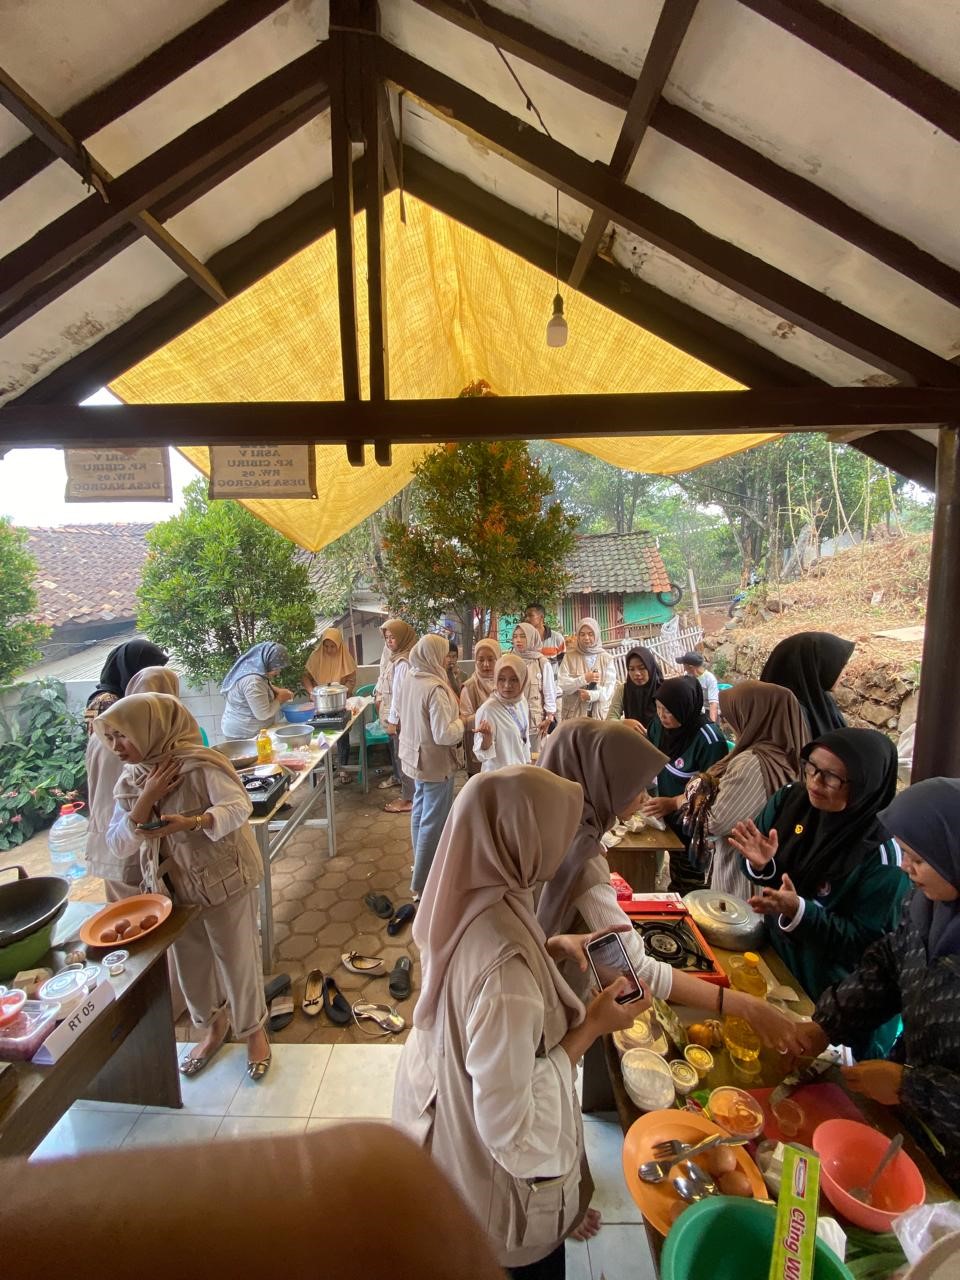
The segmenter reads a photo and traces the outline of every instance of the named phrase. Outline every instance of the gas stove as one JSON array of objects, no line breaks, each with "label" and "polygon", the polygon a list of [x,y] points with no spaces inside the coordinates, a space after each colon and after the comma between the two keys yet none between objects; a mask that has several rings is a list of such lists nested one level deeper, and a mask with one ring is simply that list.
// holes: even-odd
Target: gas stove
[{"label": "gas stove", "polygon": [[240,771],[239,776],[246,792],[253,805],[252,817],[257,818],[271,814],[288,788],[290,774],[280,765],[263,765]]},{"label": "gas stove", "polygon": [[646,953],[653,958],[691,975],[721,986],[729,987],[729,979],[719,965],[709,945],[689,914],[641,915],[629,909],[631,904],[623,903],[634,927],[642,937]]},{"label": "gas stove", "polygon": [[344,729],[352,717],[347,709],[333,712],[316,713],[310,722],[317,729],[321,731],[338,731]]}]

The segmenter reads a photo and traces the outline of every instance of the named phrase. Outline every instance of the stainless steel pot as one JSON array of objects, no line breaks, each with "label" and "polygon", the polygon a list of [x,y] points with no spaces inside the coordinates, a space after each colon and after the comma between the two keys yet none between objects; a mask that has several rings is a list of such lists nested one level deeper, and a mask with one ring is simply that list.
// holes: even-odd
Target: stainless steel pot
[{"label": "stainless steel pot", "polygon": [[332,683],[326,685],[316,686],[313,691],[314,701],[317,713],[321,714],[341,711],[345,709],[348,692],[345,685],[338,683]]},{"label": "stainless steel pot", "polygon": [[750,950],[761,944],[764,936],[764,918],[755,914],[745,900],[732,895],[709,889],[696,889],[685,895],[683,900],[692,918],[710,944],[734,951]]},{"label": "stainless steel pot", "polygon": [[272,729],[271,733],[276,742],[282,747],[293,749],[309,744],[313,731],[313,727],[310,723],[303,725],[294,724]]}]

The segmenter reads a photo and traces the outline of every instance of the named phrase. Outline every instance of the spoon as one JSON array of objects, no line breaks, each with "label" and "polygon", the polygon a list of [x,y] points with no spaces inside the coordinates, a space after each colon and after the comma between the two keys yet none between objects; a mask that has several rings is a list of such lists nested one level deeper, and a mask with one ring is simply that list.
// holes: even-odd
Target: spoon
[{"label": "spoon", "polygon": [[870,1178],[864,1187],[851,1188],[849,1194],[866,1205],[871,1204],[871,1197],[873,1188],[890,1162],[899,1151],[903,1143],[903,1135],[898,1133],[891,1141]]},{"label": "spoon", "polygon": [[690,1203],[695,1203],[708,1197],[718,1194],[718,1188],[714,1180],[697,1165],[688,1161],[682,1167],[683,1171],[672,1181],[679,1197]]}]

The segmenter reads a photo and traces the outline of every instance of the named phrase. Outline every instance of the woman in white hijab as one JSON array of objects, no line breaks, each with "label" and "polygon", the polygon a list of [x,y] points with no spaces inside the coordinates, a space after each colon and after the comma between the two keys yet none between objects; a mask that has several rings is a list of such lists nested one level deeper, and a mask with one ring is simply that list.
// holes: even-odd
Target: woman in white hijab
[{"label": "woman in white hijab", "polygon": [[562,720],[584,717],[600,720],[606,719],[617,686],[617,673],[613,657],[603,649],[599,624],[594,618],[585,617],[580,621],[575,649],[568,649],[561,665],[558,677],[562,698]]},{"label": "woman in white hijab", "polygon": [[518,1278],[535,1273],[544,1280],[564,1275],[564,1240],[584,1215],[592,1189],[583,1154],[582,1128],[574,1083],[576,1064],[598,1036],[631,1024],[636,1009],[615,1003],[624,985],[620,979],[584,1007],[558,971],[554,957],[573,940],[546,940],[534,910],[534,890],[554,874],[576,830],[583,803],[580,787],[530,766],[514,766],[470,778],[453,807],[413,929],[423,965],[423,987],[414,1014],[414,1028],[403,1049],[394,1095],[393,1119],[427,1149],[473,1209],[508,1274]]},{"label": "woman in white hijab", "polygon": [[477,711],[474,748],[477,759],[482,762],[482,772],[488,772],[510,765],[531,763],[530,738],[530,713],[525,694],[528,684],[528,671],[525,663],[517,654],[509,653],[500,658],[495,665],[493,692]]},{"label": "woman in white hijab", "polygon": [[264,1026],[266,1019],[257,916],[257,889],[263,874],[261,857],[248,820],[253,806],[231,764],[218,752],[202,747],[198,724],[176,698],[162,692],[127,695],[94,721],[94,732],[125,766],[115,789],[116,806],[107,834],[108,849],[123,862],[139,858],[144,887],[170,897],[174,902],[201,908],[171,947],[177,974],[194,1025],[203,1033],[201,1040],[180,1063],[182,1073],[191,1077],[203,1069],[224,1042],[231,1024],[237,1038],[247,1041],[249,1077],[256,1082],[264,1077],[272,1061]]},{"label": "woman in white hijab", "polygon": [[414,858],[412,893],[416,901],[422,893],[453,801],[454,777],[460,761],[456,747],[462,742],[464,731],[458,700],[449,683],[446,665],[449,643],[445,637],[430,633],[415,644],[410,652],[409,671],[395,699],[399,728],[399,756],[403,772],[414,779],[413,808],[411,814],[411,830]]},{"label": "woman in white hijab", "polygon": [[[85,857],[88,874],[103,878],[106,902],[114,902],[140,893],[142,876],[138,857],[132,860],[118,860],[108,849],[106,834],[115,808],[114,791],[123,769],[123,764],[96,733],[90,732],[86,753],[86,765],[89,825]],[[165,693],[178,698],[180,690],[178,674],[167,666],[149,666],[136,673],[125,686],[124,695],[149,692]]]}]

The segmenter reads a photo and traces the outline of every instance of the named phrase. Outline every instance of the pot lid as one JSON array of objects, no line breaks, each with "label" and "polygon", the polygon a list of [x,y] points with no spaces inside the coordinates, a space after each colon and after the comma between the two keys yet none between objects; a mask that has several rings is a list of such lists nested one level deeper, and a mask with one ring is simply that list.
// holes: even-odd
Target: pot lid
[{"label": "pot lid", "polygon": [[346,687],[344,684],[337,682],[333,682],[323,685],[317,686],[318,691],[323,692],[329,691],[338,692],[346,692]]},{"label": "pot lid", "polygon": [[711,925],[731,927],[748,927],[752,930],[756,925],[757,917],[746,901],[736,896],[715,890],[703,888],[691,891],[683,899],[691,914],[699,923],[701,919]]}]

